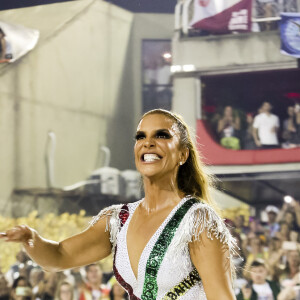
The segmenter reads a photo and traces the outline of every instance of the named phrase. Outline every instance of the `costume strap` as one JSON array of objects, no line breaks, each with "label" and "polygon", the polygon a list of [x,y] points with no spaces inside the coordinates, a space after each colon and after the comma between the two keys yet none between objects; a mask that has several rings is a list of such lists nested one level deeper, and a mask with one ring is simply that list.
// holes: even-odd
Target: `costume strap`
[{"label": "costume strap", "polygon": [[158,271],[165,255],[170,244],[180,223],[188,211],[198,200],[194,198],[190,198],[180,207],[169,221],[165,227],[160,235],[149,256],[146,266],[145,278],[144,283],[143,292],[141,298],[143,300],[156,300],[157,296],[158,289],[157,278]]},{"label": "costume strap", "polygon": [[175,286],[168,292],[165,295],[162,299],[163,300],[176,300],[180,298],[182,296],[186,294],[188,290],[189,290],[199,282],[201,281],[201,279],[196,268],[194,268],[185,279],[183,279],[180,283]]}]

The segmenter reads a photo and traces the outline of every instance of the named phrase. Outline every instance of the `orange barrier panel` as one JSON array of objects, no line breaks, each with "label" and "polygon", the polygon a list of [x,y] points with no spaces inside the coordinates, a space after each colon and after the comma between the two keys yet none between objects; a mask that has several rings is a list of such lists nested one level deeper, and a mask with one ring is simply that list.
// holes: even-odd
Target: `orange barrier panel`
[{"label": "orange barrier panel", "polygon": [[204,121],[200,120],[197,120],[197,126],[196,131],[197,135],[198,149],[202,155],[205,163],[212,165],[239,165],[266,164],[287,163],[300,162],[300,148],[286,149],[257,150],[235,150],[227,149],[221,146],[215,141],[213,139],[209,133]]}]

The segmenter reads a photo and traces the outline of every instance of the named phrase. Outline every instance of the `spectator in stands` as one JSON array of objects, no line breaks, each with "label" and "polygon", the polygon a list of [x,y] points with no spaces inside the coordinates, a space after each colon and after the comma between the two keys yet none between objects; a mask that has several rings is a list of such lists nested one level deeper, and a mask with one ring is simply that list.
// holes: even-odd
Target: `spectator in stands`
[{"label": "spectator in stands", "polygon": [[12,287],[11,294],[11,299],[14,300],[31,300],[32,295],[32,291],[31,286],[27,279],[25,277],[21,276],[14,280]]},{"label": "spectator in stands", "polygon": [[252,150],[257,149],[253,136],[253,114],[249,113],[246,114],[246,119],[247,127],[244,131],[243,136],[243,149]]},{"label": "spectator in stands", "polygon": [[283,148],[294,148],[300,146],[300,111],[298,103],[295,107],[291,106],[290,105],[287,109],[288,118],[283,121],[283,128],[282,137],[284,141],[282,145]]},{"label": "spectator in stands", "polygon": [[278,222],[276,222],[277,217],[279,212],[279,210],[276,206],[270,205],[266,207],[266,210],[265,210],[268,216],[268,221],[266,227],[265,225],[266,235],[268,237],[273,237],[277,234],[276,233],[280,231],[280,226]]},{"label": "spectator in stands", "polygon": [[263,260],[257,259],[252,262],[250,268],[250,274],[251,282],[243,288],[241,293],[237,296],[237,300],[252,300],[263,299],[268,300],[277,299],[277,295],[280,293],[280,288],[278,282],[271,281],[267,280],[268,272],[266,264]]},{"label": "spectator in stands", "polygon": [[79,297],[79,292],[81,288],[84,284],[84,279],[81,273],[81,268],[75,268],[71,270],[71,274],[69,274],[73,277],[74,285],[74,293],[75,299],[78,299]]},{"label": "spectator in stands", "polygon": [[17,262],[11,266],[7,273],[6,272],[6,277],[11,285],[14,279],[18,278],[20,276],[24,276],[25,278],[29,278],[29,276],[30,272],[33,267],[33,263],[30,259],[26,252],[24,250],[20,250],[17,254],[16,256]]},{"label": "spectator in stands", "polygon": [[245,226],[245,219],[244,215],[237,215],[235,218],[235,223],[234,221],[235,227],[235,232],[239,234],[242,238],[248,234],[249,232],[249,227]]},{"label": "spectator in stands", "polygon": [[250,217],[249,220],[249,231],[247,237],[248,238],[256,237],[257,235],[257,233],[261,233],[265,231],[264,230],[260,223],[260,220],[254,217]]},{"label": "spectator in stands", "polygon": [[55,294],[55,300],[74,300],[74,289],[71,283],[65,280],[63,280],[58,283]]},{"label": "spectator in stands", "polygon": [[233,283],[234,287],[235,295],[239,294],[241,290],[241,289],[247,282],[245,278],[244,280],[243,272],[246,259],[244,254],[243,251],[242,244],[242,240],[239,234],[235,232],[232,233],[236,240],[238,248],[236,253],[233,258],[233,262],[236,270],[236,276]]},{"label": "spectator in stands", "polygon": [[290,285],[282,289],[278,296],[277,300],[300,300],[300,273],[297,273],[294,277],[292,281],[291,280]]},{"label": "spectator in stands", "polygon": [[290,203],[284,203],[284,204],[279,214],[277,219],[279,222],[282,221],[286,222],[288,225],[290,230],[293,231],[299,231],[300,227],[300,205],[298,201],[292,200],[292,202]]},{"label": "spectator in stands", "polygon": [[250,271],[250,267],[253,261],[257,260],[258,259],[262,259],[267,262],[268,260],[269,255],[268,250],[265,246],[264,244],[266,240],[262,232],[261,234],[257,233],[255,237],[252,237],[248,239],[248,245],[245,251],[246,258],[246,262],[244,272],[244,276],[247,278]]},{"label": "spectator in stands", "polygon": [[286,257],[286,264],[283,270],[280,265],[275,266],[279,269],[276,270],[278,275],[279,275],[279,279],[281,286],[289,286],[296,274],[299,272],[300,260],[299,250],[297,248],[297,244],[294,242],[287,242],[289,243],[284,243],[282,246],[284,251],[286,251],[283,255],[287,256]]},{"label": "spectator in stands", "polygon": [[7,281],[4,275],[2,274],[0,274],[0,300],[9,300],[10,298],[10,289]]},{"label": "spectator in stands", "polygon": [[264,102],[261,108],[261,113],[257,115],[254,119],[253,128],[253,135],[256,145],[261,149],[269,149],[278,148],[279,143],[278,142],[277,133],[280,127],[279,122],[279,118],[275,115],[271,113],[272,107],[269,102]]},{"label": "spectator in stands", "polygon": [[276,233],[276,237],[280,239],[282,241],[280,242],[289,241],[290,239],[290,231],[291,233],[289,226],[287,222],[283,221],[281,222],[280,223],[280,231]]},{"label": "spectator in stands", "polygon": [[86,281],[81,290],[79,300],[93,300],[106,299],[109,295],[110,290],[103,284],[102,283],[102,271],[99,265],[97,264],[91,264],[85,267],[86,273]]},{"label": "spectator in stands", "polygon": [[38,267],[35,267],[37,268],[33,268],[30,272],[29,279],[30,284],[32,287],[32,293],[34,297],[38,295],[39,287],[40,282],[44,279],[44,273],[42,269]]},{"label": "spectator in stands", "polygon": [[285,259],[283,256],[285,252],[286,251],[282,249],[282,243],[280,239],[276,237],[272,237],[270,241],[269,240],[268,249],[269,254],[268,265],[270,266],[270,270],[269,270],[273,278],[277,278],[277,280],[279,279],[278,276],[275,276],[275,267],[276,265],[280,266],[284,263],[284,259]]},{"label": "spectator in stands", "polygon": [[8,61],[13,58],[12,53],[12,51],[10,43],[7,38],[6,35],[2,29],[1,27],[0,29],[0,62],[4,62]]},{"label": "spectator in stands", "polygon": [[38,296],[41,300],[54,300],[55,296],[55,293],[58,282],[59,282],[65,278],[65,276],[62,272],[58,273],[54,272],[45,272],[44,276],[44,280],[40,282],[39,286],[39,290],[37,294]]},{"label": "spectator in stands", "polygon": [[240,141],[238,137],[238,133],[240,129],[240,119],[238,115],[234,115],[233,110],[231,106],[226,106],[224,109],[222,118],[218,121],[217,131],[220,137],[220,143],[223,147],[236,150],[240,149]]},{"label": "spectator in stands", "polygon": [[128,296],[124,289],[122,288],[118,282],[115,282],[115,283],[112,287],[109,297],[110,300],[127,300],[128,298]]},{"label": "spectator in stands", "polygon": [[254,11],[253,11],[255,18],[261,19],[262,18],[266,18],[264,22],[259,22],[254,24],[257,25],[253,28],[252,26],[252,30],[255,29],[255,31],[266,31],[273,30],[277,29],[279,23],[274,20],[275,19],[272,20],[273,17],[277,17],[280,10],[280,7],[278,7],[280,1],[276,0],[257,0],[255,1],[254,2]]}]

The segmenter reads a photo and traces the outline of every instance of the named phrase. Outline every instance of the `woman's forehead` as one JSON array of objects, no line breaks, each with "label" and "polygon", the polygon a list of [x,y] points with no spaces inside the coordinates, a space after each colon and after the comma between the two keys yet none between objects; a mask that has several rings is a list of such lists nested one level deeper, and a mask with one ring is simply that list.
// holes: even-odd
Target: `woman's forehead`
[{"label": "woman's forehead", "polygon": [[151,115],[146,115],[140,122],[138,125],[137,130],[138,131],[152,130],[163,129],[176,130],[177,128],[175,121],[173,120],[169,117],[165,115],[161,114],[149,114]]}]

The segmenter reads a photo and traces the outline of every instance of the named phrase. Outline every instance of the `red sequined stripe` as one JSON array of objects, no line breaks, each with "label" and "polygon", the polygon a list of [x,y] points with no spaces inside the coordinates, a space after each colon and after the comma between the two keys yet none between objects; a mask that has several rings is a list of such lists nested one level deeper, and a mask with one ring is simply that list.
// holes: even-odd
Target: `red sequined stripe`
[{"label": "red sequined stripe", "polygon": [[121,221],[121,228],[124,225],[127,220],[129,216],[129,209],[127,205],[125,203],[121,208],[121,210],[119,214],[119,218]]},{"label": "red sequined stripe", "polygon": [[133,294],[133,290],[131,286],[126,282],[125,281],[119,273],[117,269],[115,263],[115,259],[117,250],[117,246],[115,249],[115,255],[113,263],[113,268],[114,274],[117,280],[120,284],[127,292],[129,295],[129,299],[132,300],[141,300],[141,299],[137,297]]}]

